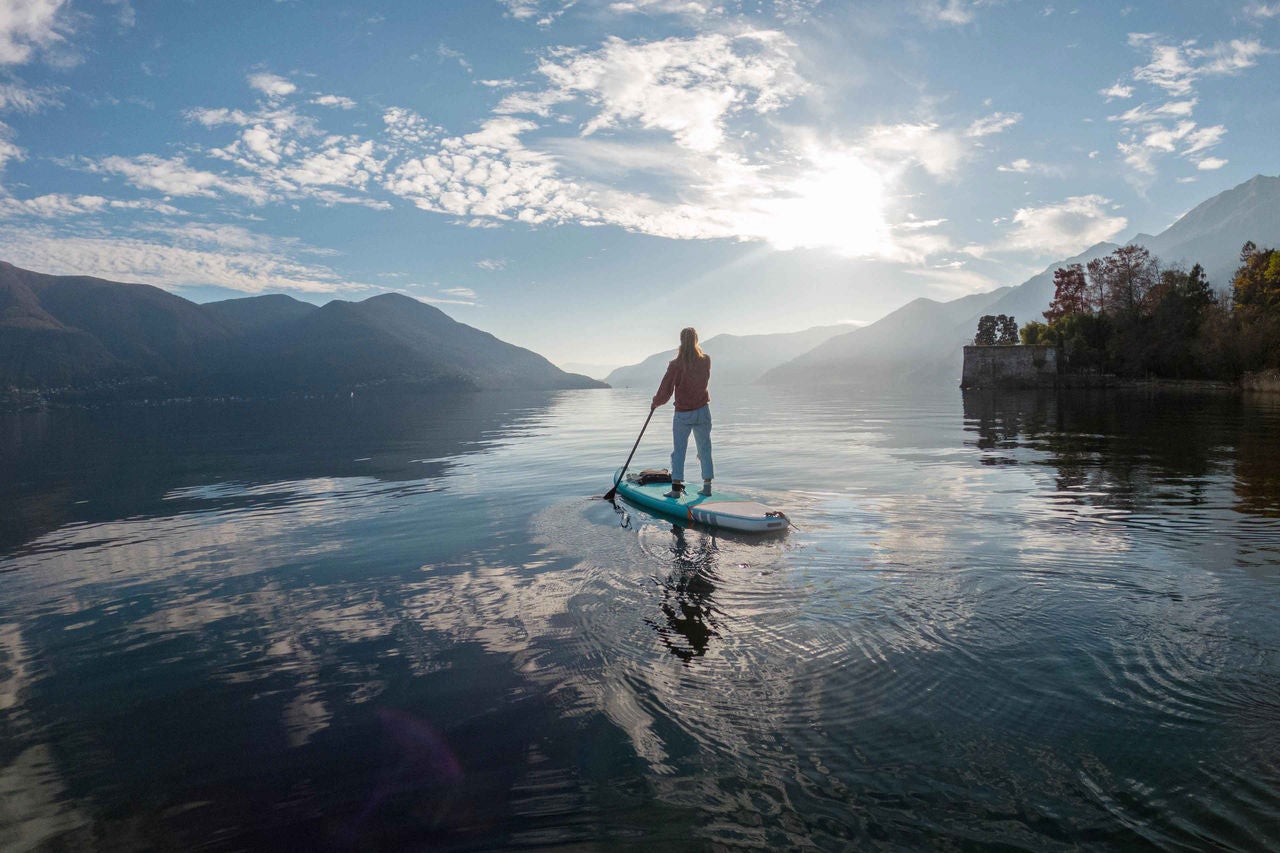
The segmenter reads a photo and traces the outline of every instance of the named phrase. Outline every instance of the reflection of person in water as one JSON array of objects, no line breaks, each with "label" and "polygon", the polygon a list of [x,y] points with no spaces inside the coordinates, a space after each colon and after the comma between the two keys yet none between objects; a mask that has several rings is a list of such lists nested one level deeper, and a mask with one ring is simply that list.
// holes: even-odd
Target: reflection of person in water
[{"label": "reflection of person in water", "polygon": [[[711,597],[715,590],[715,569],[718,547],[713,535],[700,535],[697,544],[690,547],[684,527],[672,526],[673,542],[671,547],[674,569],[662,582],[664,600],[660,606],[665,618],[665,625],[649,619],[645,621],[656,629],[660,637],[671,653],[687,662],[706,653],[711,638],[719,636],[716,627],[716,612]],[[682,636],[685,642],[679,642],[674,635]]]}]

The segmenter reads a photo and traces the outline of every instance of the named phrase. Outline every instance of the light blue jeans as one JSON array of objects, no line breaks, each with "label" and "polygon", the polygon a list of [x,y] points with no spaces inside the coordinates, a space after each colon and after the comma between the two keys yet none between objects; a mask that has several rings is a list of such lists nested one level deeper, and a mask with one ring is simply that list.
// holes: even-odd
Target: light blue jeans
[{"label": "light blue jeans", "polygon": [[694,435],[698,458],[700,461],[703,480],[711,480],[714,476],[711,440],[712,421],[709,406],[704,406],[698,409],[690,411],[675,411],[673,419],[673,451],[671,457],[671,475],[673,480],[683,481],[686,455],[690,431]]}]

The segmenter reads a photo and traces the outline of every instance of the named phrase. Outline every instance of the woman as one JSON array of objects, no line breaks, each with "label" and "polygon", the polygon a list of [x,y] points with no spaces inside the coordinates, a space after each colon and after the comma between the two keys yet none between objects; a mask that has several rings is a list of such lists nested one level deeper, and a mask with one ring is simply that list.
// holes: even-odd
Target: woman
[{"label": "woman", "polygon": [[674,396],[675,410],[673,421],[673,451],[671,457],[672,489],[664,496],[679,498],[684,492],[684,470],[689,434],[693,432],[704,484],[698,494],[709,497],[712,492],[713,466],[710,434],[712,425],[709,403],[708,385],[711,365],[710,357],[699,348],[697,331],[689,326],[681,331],[679,348],[676,358],[669,362],[666,373],[653,400],[651,410],[663,405]]}]

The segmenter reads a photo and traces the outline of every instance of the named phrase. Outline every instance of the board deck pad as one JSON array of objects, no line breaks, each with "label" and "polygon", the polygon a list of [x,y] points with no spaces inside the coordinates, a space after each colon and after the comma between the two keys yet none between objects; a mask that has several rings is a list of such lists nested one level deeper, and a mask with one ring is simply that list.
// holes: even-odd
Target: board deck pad
[{"label": "board deck pad", "polygon": [[731,493],[714,490],[710,497],[700,495],[696,488],[689,488],[679,497],[665,497],[671,487],[670,483],[638,484],[635,474],[629,474],[617,485],[617,493],[632,503],[679,519],[741,531],[760,532],[785,530],[788,525],[787,517],[777,510],[762,503]]}]

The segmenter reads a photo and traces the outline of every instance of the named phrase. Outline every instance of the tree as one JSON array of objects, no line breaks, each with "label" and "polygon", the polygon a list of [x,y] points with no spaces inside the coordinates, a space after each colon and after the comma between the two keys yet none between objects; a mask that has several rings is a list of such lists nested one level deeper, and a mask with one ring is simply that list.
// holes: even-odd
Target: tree
[{"label": "tree", "polygon": [[1051,324],[1067,316],[1090,312],[1091,308],[1088,293],[1088,283],[1082,264],[1072,264],[1055,270],[1054,277],[1055,293],[1049,308],[1043,315],[1047,322]]},{"label": "tree", "polygon": [[1246,244],[1241,253],[1242,263],[1232,279],[1233,302],[1237,309],[1252,310],[1270,313],[1280,309],[1280,253],[1273,249],[1258,250],[1251,242]]},{"label": "tree", "polygon": [[1159,283],[1159,270],[1158,263],[1145,248],[1134,243],[1117,249],[1107,256],[1089,262],[1088,270],[1096,295],[1101,299],[1103,308],[1111,313],[1128,312],[1139,312],[1147,308],[1147,296]]},{"label": "tree", "polygon": [[997,316],[996,320],[998,329],[997,345],[1016,345],[1018,342],[1018,328],[1014,317],[1001,314]]},{"label": "tree", "polygon": [[983,315],[979,320],[974,342],[978,346],[992,346],[996,344],[997,336],[997,318],[993,315]]},{"label": "tree", "polygon": [[1021,328],[1020,334],[1021,344],[1030,346],[1048,344],[1052,341],[1052,331],[1049,325],[1036,321],[1031,321]]}]

